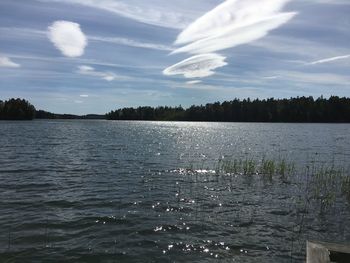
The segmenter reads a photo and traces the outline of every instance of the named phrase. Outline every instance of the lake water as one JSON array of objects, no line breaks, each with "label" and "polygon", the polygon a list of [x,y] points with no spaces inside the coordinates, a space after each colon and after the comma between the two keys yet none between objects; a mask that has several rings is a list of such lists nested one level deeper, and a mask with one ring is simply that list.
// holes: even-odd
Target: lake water
[{"label": "lake water", "polygon": [[260,175],[217,175],[212,171],[219,161],[233,158],[242,159],[285,158],[301,167],[330,163],[335,166],[348,168],[350,157],[350,125],[312,124],[275,124],[144,122],[82,121],[49,120],[26,122],[0,122],[0,262],[303,262],[305,255],[305,239],[350,243],[350,207],[345,198],[337,197],[334,205],[322,214],[315,203],[300,203],[306,179],[302,176],[286,181],[275,178],[267,180]]}]

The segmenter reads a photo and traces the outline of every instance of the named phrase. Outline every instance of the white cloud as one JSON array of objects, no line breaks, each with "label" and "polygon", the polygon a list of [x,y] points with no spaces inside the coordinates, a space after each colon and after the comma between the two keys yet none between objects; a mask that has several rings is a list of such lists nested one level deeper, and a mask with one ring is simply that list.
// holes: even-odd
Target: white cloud
[{"label": "white cloud", "polygon": [[188,81],[185,83],[189,85],[193,85],[198,84],[203,82],[200,80],[194,80],[192,81]]},{"label": "white cloud", "polygon": [[78,67],[78,71],[77,71],[79,74],[91,76],[98,77],[109,82],[117,79],[118,77],[117,75],[111,72],[102,72],[96,71],[93,67],[84,65]]},{"label": "white cloud", "polygon": [[79,100],[75,100],[74,103],[79,104],[85,103],[83,101]]},{"label": "white cloud", "polygon": [[[173,51],[173,53],[207,54],[245,44],[250,43],[266,36],[270,31],[279,27],[287,22],[295,16],[295,12],[280,13],[281,9],[291,0],[227,0],[199,18],[180,33],[175,42],[176,45],[182,44],[186,45]],[[198,63],[195,69],[196,72],[202,72],[200,67],[204,67],[202,76],[209,76],[214,73],[210,68],[208,71],[208,63]],[[174,67],[178,71],[179,65],[182,70],[184,62],[186,71],[185,78],[189,75],[189,70],[194,71],[193,67],[187,67],[188,61],[186,60],[170,67],[171,71]],[[216,64],[209,63],[209,67]],[[168,73],[169,67],[164,73]]]},{"label": "white cloud", "polygon": [[80,97],[84,98],[88,98],[90,96],[86,94],[81,94]]},{"label": "white cloud", "polygon": [[267,35],[270,30],[277,28],[291,19],[296,13],[282,13],[276,15],[264,18],[252,24],[238,27],[234,25],[224,28],[219,28],[217,33],[212,36],[196,41],[192,43],[181,48],[176,49],[173,53],[180,53],[185,52],[193,54],[198,54],[203,53],[214,52],[234,47],[240,45],[249,43],[259,39]]},{"label": "white cloud", "polygon": [[125,38],[113,37],[106,37],[92,36],[88,36],[89,40],[109,43],[134,47],[141,48],[159,50],[170,51],[174,50],[171,47],[159,44],[141,42],[130,39]]},{"label": "white cloud", "polygon": [[227,0],[199,18],[180,33],[176,40],[176,44],[183,44],[206,38],[215,35],[220,35],[226,31],[231,31],[231,27],[236,29],[249,26],[278,13],[289,0],[262,0],[258,1],[254,0]]},{"label": "white cloud", "polygon": [[268,80],[278,79],[280,77],[278,76],[265,76],[267,77],[263,77],[263,79]]},{"label": "white cloud", "polygon": [[189,10],[185,8],[188,7],[188,0],[179,0],[175,2],[160,0],[130,0],[126,1],[114,0],[39,0],[43,2],[54,2],[83,5],[89,7],[103,10],[143,23],[158,26],[169,28],[183,28],[188,25],[193,18],[197,16],[197,8],[199,11],[208,5],[202,1],[198,4],[192,3],[193,9]]},{"label": "white cloud", "polygon": [[64,56],[71,57],[78,57],[83,55],[86,47],[88,43],[87,38],[83,32],[82,32],[79,24],[67,21],[55,21],[48,29],[48,36],[51,41],[55,46],[55,47],[61,51]]},{"label": "white cloud", "polygon": [[255,0],[227,0],[195,21],[179,34],[175,44],[183,44],[192,43],[174,51],[174,53],[185,52],[197,54],[203,53],[214,52],[224,49],[231,48],[239,45],[246,44],[266,36],[268,32],[281,26],[295,16],[296,12],[282,13],[279,12],[282,8],[289,0],[261,0],[258,2]]},{"label": "white cloud", "polygon": [[4,56],[0,56],[0,67],[13,68],[19,68],[21,65],[12,61],[10,58]]},{"label": "white cloud", "polygon": [[313,65],[327,63],[339,60],[347,59],[350,58],[350,55],[346,55],[342,56],[339,56],[323,59],[308,63],[306,64],[309,65]]},{"label": "white cloud", "polygon": [[184,60],[164,70],[162,74],[169,75],[182,75],[186,78],[201,78],[210,76],[214,74],[214,70],[224,66],[228,64],[225,61],[226,57],[216,54],[213,53],[209,54],[203,54],[194,56]]},{"label": "white cloud", "polygon": [[[168,51],[172,51],[175,49],[169,46],[155,43],[143,42],[136,40],[127,38],[115,37],[108,37],[92,35],[87,35],[88,42],[89,41],[102,42],[133,47],[140,48],[158,50]],[[32,39],[33,36],[38,37],[46,37],[48,32],[30,28],[8,27],[0,27],[0,35],[3,35],[7,37],[19,37],[22,39]]]}]

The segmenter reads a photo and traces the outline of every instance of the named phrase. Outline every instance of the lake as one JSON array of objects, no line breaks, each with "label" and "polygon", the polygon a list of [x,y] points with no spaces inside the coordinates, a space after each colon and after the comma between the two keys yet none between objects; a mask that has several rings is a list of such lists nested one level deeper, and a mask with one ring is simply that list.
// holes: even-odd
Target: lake
[{"label": "lake", "polygon": [[[350,204],[332,178],[317,189],[334,187],[336,194],[326,200],[322,194],[315,198],[313,169],[327,167],[343,170],[344,176],[348,176],[350,155],[350,124],[287,124],[229,123],[141,122],[58,120],[40,120],[29,122],[0,122],[0,262],[277,262],[304,262],[306,240],[314,240],[350,243]],[[249,159],[258,163],[267,160],[286,160],[295,166],[295,175],[287,178],[278,176],[265,176],[261,174],[230,173],[216,168],[227,160],[236,160],[241,163]],[[331,199],[331,204],[327,207],[321,204]]]}]

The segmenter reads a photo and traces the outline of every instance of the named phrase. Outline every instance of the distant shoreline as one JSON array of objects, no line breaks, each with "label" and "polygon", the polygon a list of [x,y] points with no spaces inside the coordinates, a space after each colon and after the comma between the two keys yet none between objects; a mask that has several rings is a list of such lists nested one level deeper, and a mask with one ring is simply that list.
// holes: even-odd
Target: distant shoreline
[{"label": "distant shoreline", "polygon": [[184,121],[168,120],[170,121],[164,120],[118,120],[98,119],[76,118],[72,119],[58,118],[54,119],[36,118],[32,120],[0,120],[0,122],[3,121],[15,121],[13,122],[20,121],[55,121],[53,120],[62,121],[70,121],[68,120],[75,121],[73,120],[82,121],[95,121],[118,122],[150,122],[148,123],[155,122],[162,122],[167,123],[165,122],[176,123],[225,123],[230,124],[228,123],[243,124],[332,124],[336,125],[343,124],[350,124],[350,122],[243,122],[245,121],[239,122],[215,121]]},{"label": "distant shoreline", "polygon": [[152,121],[213,122],[236,123],[340,123],[350,123],[350,98],[333,96],[327,99],[321,97],[315,99],[312,97],[301,97],[286,99],[275,99],[273,98],[261,100],[257,99],[253,100],[247,99],[242,100],[236,99],[230,101],[210,103],[198,106],[194,105],[186,109],[181,106],[175,107],[162,106],[156,107],[121,108],[106,114],[89,114],[85,115],[63,114],[58,114],[36,109],[28,101],[21,99],[11,99],[4,102],[0,100],[0,120],[31,120],[35,119],[62,120],[109,120],[132,121]]}]

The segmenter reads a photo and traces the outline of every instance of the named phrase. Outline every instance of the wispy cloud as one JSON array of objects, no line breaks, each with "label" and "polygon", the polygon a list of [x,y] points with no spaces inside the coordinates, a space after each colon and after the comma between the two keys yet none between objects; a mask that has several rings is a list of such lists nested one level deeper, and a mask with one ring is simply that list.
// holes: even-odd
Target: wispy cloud
[{"label": "wispy cloud", "polygon": [[182,75],[186,78],[201,78],[210,76],[214,74],[214,69],[228,65],[225,61],[225,57],[217,54],[211,53],[213,54],[203,54],[194,56],[184,60],[170,67],[167,68],[162,72],[166,75]]},{"label": "wispy cloud", "polygon": [[79,24],[67,21],[55,21],[48,29],[48,36],[51,41],[55,46],[55,47],[61,51],[64,56],[71,57],[79,57],[83,55],[86,47],[88,43],[87,39],[84,33],[82,32]]},{"label": "wispy cloud", "polygon": [[78,69],[77,73],[84,75],[92,76],[97,77],[110,82],[111,81],[115,80],[119,77],[117,75],[111,72],[104,72],[96,71],[95,68],[91,67],[92,66],[81,65],[83,66],[79,66]]},{"label": "wispy cloud", "polygon": [[262,78],[266,80],[272,80],[277,79],[280,77],[278,76],[266,76]]},{"label": "wispy cloud", "polygon": [[86,94],[81,94],[80,97],[84,98],[88,98],[90,96]]},{"label": "wispy cloud", "polygon": [[171,51],[173,50],[173,48],[168,46],[159,44],[142,42],[133,40],[132,39],[115,37],[108,37],[92,36],[88,36],[88,39],[92,41],[96,41],[109,43],[134,47],[141,48],[158,50]]},{"label": "wispy cloud", "polygon": [[300,83],[311,84],[324,85],[328,87],[330,85],[335,85],[340,86],[349,87],[350,83],[350,77],[344,75],[332,73],[310,73],[295,71],[281,71],[276,73],[280,74],[279,75],[281,80],[288,81],[290,84],[295,83]]},{"label": "wispy cloud", "polygon": [[188,81],[185,83],[189,85],[193,85],[198,84],[203,82],[200,80],[194,80],[192,81]]},{"label": "wispy cloud", "polygon": [[[157,2],[153,3],[149,1],[143,1],[145,0],[138,1],[132,0],[134,1],[102,0],[38,0],[44,2],[55,2],[73,4],[77,4],[99,9],[103,10],[128,18],[147,24],[164,27],[171,28],[184,28],[190,22],[190,18],[182,12],[178,12],[174,11],[176,4],[167,4]],[[174,8],[169,8],[169,5]]]},{"label": "wispy cloud", "polygon": [[314,2],[324,4],[339,5],[350,5],[350,2],[347,0],[311,0]]},{"label": "wispy cloud", "polygon": [[329,58],[319,60],[308,63],[306,64],[309,65],[313,65],[327,63],[339,60],[347,59],[350,58],[350,53],[349,55],[339,56],[337,56]]},{"label": "wispy cloud", "polygon": [[16,63],[9,58],[10,57],[0,56],[0,67],[13,68],[19,68],[21,65],[17,63]]},{"label": "wispy cloud", "polygon": [[[171,53],[179,53],[202,54],[217,52],[222,50],[249,43],[259,39],[267,35],[270,31],[279,27],[287,22],[295,16],[295,12],[280,13],[280,10],[291,0],[261,0],[258,2],[255,0],[227,0],[212,10],[208,12],[191,24],[179,34],[175,42],[176,45],[183,44],[187,44],[175,50]],[[194,67],[187,67],[185,76],[191,76],[190,69],[200,73],[200,66],[208,67],[207,63],[202,63]],[[202,76],[209,76],[214,73],[211,69],[209,74]],[[185,60],[185,65],[189,61]],[[178,64],[173,67],[177,68]]]},{"label": "wispy cloud", "polygon": [[[144,42],[137,40],[128,38],[114,37],[110,37],[94,35],[86,35],[87,41],[101,42],[114,44],[127,46],[132,47],[140,48],[157,50],[166,51],[173,51],[174,49],[173,47],[161,44],[155,43]],[[39,37],[46,37],[47,33],[46,31],[29,28],[9,27],[0,27],[0,34],[6,35],[6,37],[17,37],[23,39],[30,39],[34,37],[32,36]]]}]

